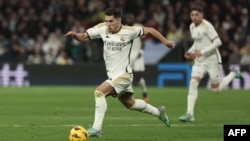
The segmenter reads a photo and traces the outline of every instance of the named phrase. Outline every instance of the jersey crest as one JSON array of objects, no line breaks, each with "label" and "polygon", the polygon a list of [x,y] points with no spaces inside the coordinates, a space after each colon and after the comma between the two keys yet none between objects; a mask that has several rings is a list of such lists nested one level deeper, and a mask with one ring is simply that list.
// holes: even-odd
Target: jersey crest
[{"label": "jersey crest", "polygon": [[121,36],[120,39],[120,41],[124,42],[125,41],[125,37],[123,36]]}]

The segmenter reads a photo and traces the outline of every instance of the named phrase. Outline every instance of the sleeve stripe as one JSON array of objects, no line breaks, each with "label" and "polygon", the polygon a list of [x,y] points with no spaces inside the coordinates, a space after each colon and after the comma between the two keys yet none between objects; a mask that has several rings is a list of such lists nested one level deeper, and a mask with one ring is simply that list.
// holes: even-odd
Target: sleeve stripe
[{"label": "sleeve stripe", "polygon": [[217,36],[212,39],[210,40],[213,41],[219,37]]},{"label": "sleeve stripe", "polygon": [[137,37],[140,37],[141,35],[141,31],[140,31]]},{"label": "sleeve stripe", "polygon": [[85,31],[86,35],[87,33],[88,39],[91,39],[87,31]]},{"label": "sleeve stripe", "polygon": [[137,37],[139,37],[144,35],[144,28],[142,28],[142,31],[141,29]]}]

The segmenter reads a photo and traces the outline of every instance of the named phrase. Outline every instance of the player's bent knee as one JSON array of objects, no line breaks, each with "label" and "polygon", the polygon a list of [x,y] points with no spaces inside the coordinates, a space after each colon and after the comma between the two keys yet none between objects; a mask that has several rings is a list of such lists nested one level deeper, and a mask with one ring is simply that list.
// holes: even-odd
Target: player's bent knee
[{"label": "player's bent knee", "polygon": [[221,91],[219,87],[219,84],[211,84],[211,90],[216,93],[219,93]]},{"label": "player's bent knee", "polygon": [[97,97],[105,96],[101,91],[95,90],[94,92],[94,96]]},{"label": "player's bent knee", "polygon": [[127,109],[131,109],[132,106],[133,108],[133,104],[127,103],[128,102],[123,102],[121,101],[125,108]]},{"label": "player's bent knee", "polygon": [[132,108],[135,103],[135,101],[122,101],[121,100],[122,104],[126,107],[124,108],[131,109],[131,106]]},{"label": "player's bent knee", "polygon": [[197,88],[199,84],[199,83],[200,82],[195,79],[191,79],[190,82],[190,87],[196,88],[195,87]]},{"label": "player's bent knee", "polygon": [[216,93],[219,93],[220,91],[221,90],[217,87],[218,88],[211,88],[212,91]]},{"label": "player's bent knee", "polygon": [[196,95],[197,94],[198,84],[199,86],[199,81],[197,81],[197,80],[192,78],[190,81],[190,83],[188,95]]},{"label": "player's bent knee", "polygon": [[124,105],[126,109],[130,110],[133,105],[132,106],[130,105]]}]

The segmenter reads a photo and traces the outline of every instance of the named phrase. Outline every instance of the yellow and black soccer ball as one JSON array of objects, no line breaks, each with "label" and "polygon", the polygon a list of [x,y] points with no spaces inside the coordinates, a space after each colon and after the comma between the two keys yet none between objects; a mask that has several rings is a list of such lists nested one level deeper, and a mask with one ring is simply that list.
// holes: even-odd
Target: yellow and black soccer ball
[{"label": "yellow and black soccer ball", "polygon": [[76,126],[72,128],[69,133],[69,141],[87,141],[89,140],[89,136],[87,131],[84,127],[80,126]]}]

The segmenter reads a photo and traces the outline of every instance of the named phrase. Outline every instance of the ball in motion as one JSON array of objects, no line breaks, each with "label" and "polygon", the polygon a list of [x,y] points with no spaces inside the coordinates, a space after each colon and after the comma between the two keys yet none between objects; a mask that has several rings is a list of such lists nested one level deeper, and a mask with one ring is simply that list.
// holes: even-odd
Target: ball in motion
[{"label": "ball in motion", "polygon": [[89,140],[89,136],[87,131],[84,127],[80,126],[76,126],[72,128],[69,133],[69,141],[87,141]]}]

